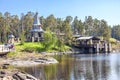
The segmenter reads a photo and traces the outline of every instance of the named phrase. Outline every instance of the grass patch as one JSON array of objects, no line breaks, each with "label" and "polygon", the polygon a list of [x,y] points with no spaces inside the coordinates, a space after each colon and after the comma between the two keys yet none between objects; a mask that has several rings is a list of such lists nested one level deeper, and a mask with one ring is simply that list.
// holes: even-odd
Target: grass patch
[{"label": "grass patch", "polygon": [[8,53],[7,57],[10,58],[14,59],[12,58],[18,59],[22,59],[35,58],[43,57],[44,55],[39,54],[37,53],[33,53],[23,52],[13,53],[15,52],[12,52]]},{"label": "grass patch", "polygon": [[18,54],[16,53],[18,52],[10,52],[6,55],[9,57],[12,57]]},{"label": "grass patch", "polygon": [[20,52],[20,51],[24,52],[28,52],[33,53],[31,52],[36,52],[41,51],[39,50],[43,48],[42,47],[41,43],[37,42],[25,42],[25,43],[21,45],[22,44],[18,44],[15,46],[16,50]]},{"label": "grass patch", "polygon": [[60,50],[58,46],[51,46],[51,48],[45,49],[41,42],[25,42],[25,43],[21,45],[20,43],[15,45],[15,48],[17,52],[27,52],[31,53],[36,52],[53,52],[66,51],[70,49],[70,47],[65,45],[64,44],[64,48],[63,46]]}]

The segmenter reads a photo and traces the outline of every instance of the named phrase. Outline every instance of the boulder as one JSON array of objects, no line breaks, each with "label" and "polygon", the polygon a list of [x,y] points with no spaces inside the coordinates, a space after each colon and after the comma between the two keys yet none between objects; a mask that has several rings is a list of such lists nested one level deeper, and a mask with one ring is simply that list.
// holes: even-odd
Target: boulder
[{"label": "boulder", "polygon": [[21,72],[17,70],[9,70],[5,69],[7,70],[3,69],[5,70],[0,70],[0,80],[38,80],[38,79],[31,75],[24,72]]}]

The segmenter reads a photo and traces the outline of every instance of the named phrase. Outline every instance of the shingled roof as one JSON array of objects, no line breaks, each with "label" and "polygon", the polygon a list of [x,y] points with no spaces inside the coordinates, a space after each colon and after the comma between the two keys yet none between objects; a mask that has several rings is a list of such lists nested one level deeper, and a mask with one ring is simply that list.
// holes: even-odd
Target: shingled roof
[{"label": "shingled roof", "polygon": [[36,13],[34,17],[34,20],[32,30],[31,28],[30,32],[43,32],[45,31],[41,28],[41,24],[38,16],[38,13]]}]

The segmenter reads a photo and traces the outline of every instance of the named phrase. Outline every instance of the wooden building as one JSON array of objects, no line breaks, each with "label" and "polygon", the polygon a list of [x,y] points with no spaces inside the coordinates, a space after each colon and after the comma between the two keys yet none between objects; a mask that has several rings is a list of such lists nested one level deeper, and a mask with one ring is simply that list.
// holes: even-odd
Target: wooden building
[{"label": "wooden building", "polygon": [[38,13],[36,13],[34,17],[34,20],[32,28],[30,31],[31,35],[30,37],[30,41],[34,42],[38,42],[43,40],[43,33],[44,31],[41,27],[40,21],[39,20]]},{"label": "wooden building", "polygon": [[75,46],[79,48],[82,54],[83,53],[107,53],[111,52],[111,44],[104,41],[101,41],[100,38],[92,36],[88,36],[90,37],[80,37],[76,39],[76,41]]},{"label": "wooden building", "polygon": [[9,34],[11,35],[8,35],[8,41],[9,45],[11,42],[13,44],[15,40],[15,38],[13,34]]}]

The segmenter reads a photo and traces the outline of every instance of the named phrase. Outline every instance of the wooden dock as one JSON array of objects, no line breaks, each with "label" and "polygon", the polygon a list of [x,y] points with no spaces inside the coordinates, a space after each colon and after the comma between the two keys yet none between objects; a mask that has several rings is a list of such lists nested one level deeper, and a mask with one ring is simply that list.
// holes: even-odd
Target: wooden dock
[{"label": "wooden dock", "polygon": [[111,47],[111,43],[105,42],[106,41],[101,41],[100,39],[96,37],[91,36],[89,37],[81,37],[77,38],[75,46],[78,48],[79,48],[81,53],[110,53],[112,51]]},{"label": "wooden dock", "polygon": [[106,43],[106,44],[101,45],[103,44],[95,44],[81,45],[76,45],[77,49],[78,47],[82,53],[110,53],[111,51],[111,44],[110,43]]}]

